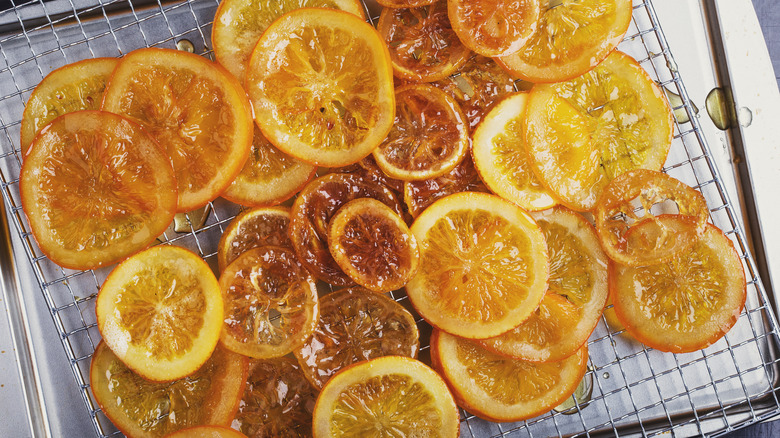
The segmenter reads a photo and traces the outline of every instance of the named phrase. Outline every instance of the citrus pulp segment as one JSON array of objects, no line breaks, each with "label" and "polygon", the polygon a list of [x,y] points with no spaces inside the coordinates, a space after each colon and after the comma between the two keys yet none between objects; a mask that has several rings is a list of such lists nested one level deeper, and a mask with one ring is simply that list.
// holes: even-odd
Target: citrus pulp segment
[{"label": "citrus pulp segment", "polygon": [[542,10],[542,2],[546,10],[547,0],[447,0],[448,6],[448,12],[453,28],[462,42],[473,51],[487,57],[495,57],[509,55],[520,50],[537,29],[538,23]]},{"label": "citrus pulp segment", "polygon": [[220,272],[239,256],[247,250],[264,246],[277,246],[293,248],[287,233],[290,222],[290,214],[288,209],[281,207],[269,207],[267,208],[257,208],[245,211],[235,218],[225,230],[218,245],[218,263]]},{"label": "citrus pulp segment", "polygon": [[422,181],[415,181],[405,182],[403,188],[404,201],[409,212],[414,218],[437,200],[452,194],[469,191],[488,192],[474,166],[471,156],[467,154],[458,166],[448,173],[439,177]]},{"label": "citrus pulp segment", "polygon": [[165,438],[245,438],[247,436],[233,429],[221,426],[197,426],[192,428],[183,429],[165,436]]},{"label": "citrus pulp segment", "polygon": [[494,195],[468,192],[452,195],[437,201],[416,218],[411,228],[420,248],[420,266],[417,273],[406,287],[408,295],[417,312],[432,325],[455,335],[478,339],[494,337],[511,330],[529,317],[539,305],[547,288],[548,272],[548,256],[542,231],[530,216],[518,207]]},{"label": "citrus pulp segment", "polygon": [[256,123],[270,142],[286,153],[304,161],[327,167],[343,166],[361,160],[380,144],[393,125],[395,104],[394,99],[392,70],[387,48],[374,28],[359,18],[349,13],[325,9],[305,8],[288,13],[270,25],[255,48],[248,67],[246,87],[254,107]]}]

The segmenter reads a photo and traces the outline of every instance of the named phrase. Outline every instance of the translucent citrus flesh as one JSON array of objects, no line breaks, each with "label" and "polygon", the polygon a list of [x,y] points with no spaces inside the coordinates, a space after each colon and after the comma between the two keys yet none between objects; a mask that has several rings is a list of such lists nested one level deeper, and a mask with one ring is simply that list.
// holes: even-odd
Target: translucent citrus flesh
[{"label": "translucent citrus flesh", "polygon": [[118,61],[116,58],[95,58],[69,64],[50,73],[38,84],[25,105],[21,128],[21,146],[22,156],[26,155],[35,135],[45,126],[58,116],[68,113],[81,110],[97,110],[101,106],[104,91],[109,78]]},{"label": "translucent citrus flesh", "polygon": [[422,181],[404,182],[404,200],[411,216],[416,217],[437,200],[452,194],[469,191],[478,192],[485,192],[489,190],[484,186],[469,154],[451,172],[439,177]]},{"label": "translucent citrus flesh", "polygon": [[241,81],[245,79],[246,70],[252,51],[263,33],[271,23],[283,15],[296,9],[307,7],[328,8],[339,9],[364,18],[364,10],[362,4],[356,0],[228,0],[220,3],[214,18],[214,23],[212,31],[212,44],[217,61]]},{"label": "translucent citrus flesh", "polygon": [[287,233],[290,221],[289,210],[279,207],[274,208],[261,208],[249,210],[235,218],[224,232],[219,243],[218,254],[220,272],[240,255],[250,249],[265,246],[277,246],[293,248]]},{"label": "translucent citrus flesh", "polygon": [[148,246],[167,228],[176,209],[176,181],[169,161],[151,137],[136,125],[114,114],[94,111],[69,113],[57,119],[35,140],[35,146],[25,160],[20,176],[22,202],[36,240],[46,254],[59,265],[75,269],[90,269],[111,264]]},{"label": "translucent citrus flesh", "polygon": [[165,438],[245,438],[247,436],[235,430],[229,428],[218,426],[198,426],[196,427],[180,430],[172,434],[167,435]]},{"label": "translucent citrus flesh", "polygon": [[449,0],[448,5],[449,16],[452,22],[453,27],[461,41],[472,50],[484,56],[494,57],[513,53],[521,49],[528,39],[536,30],[541,11],[540,3],[546,3],[539,0],[499,0],[493,1]]}]

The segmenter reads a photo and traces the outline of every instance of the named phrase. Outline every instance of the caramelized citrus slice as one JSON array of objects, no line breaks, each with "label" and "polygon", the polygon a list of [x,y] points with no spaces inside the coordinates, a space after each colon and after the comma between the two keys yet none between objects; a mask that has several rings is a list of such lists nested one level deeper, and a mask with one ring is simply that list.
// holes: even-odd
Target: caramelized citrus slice
[{"label": "caramelized citrus slice", "polygon": [[521,49],[526,42],[535,32],[542,9],[541,2],[547,7],[547,0],[448,0],[448,12],[453,28],[462,42],[472,50],[484,56],[493,57],[512,54]]},{"label": "caramelized citrus slice", "polygon": [[36,240],[43,253],[60,266],[75,269],[91,269],[112,264],[150,245],[170,224],[176,209],[176,181],[170,162],[154,140],[139,126],[117,115],[96,111],[78,111],[58,117],[37,136],[21,169],[20,178],[21,202]]},{"label": "caramelized citrus slice", "polygon": [[537,178],[529,164],[522,127],[528,95],[524,93],[515,93],[503,99],[493,107],[474,132],[472,144],[474,163],[482,179],[491,191],[529,211],[543,210],[554,206],[556,202],[548,191]]},{"label": "caramelized citrus slice", "polygon": [[[691,247],[705,230],[710,211],[701,193],[668,175],[659,172],[637,169],[625,173],[617,177],[605,188],[602,196],[596,205],[594,216],[601,243],[605,251],[613,260],[624,265],[639,266],[666,262]],[[676,215],[665,215],[658,217],[653,213],[660,209]],[[634,225],[643,224],[640,232]]]},{"label": "caramelized citrus slice", "polygon": [[315,280],[304,268],[291,250],[272,246],[266,246],[246,251],[226,267],[219,279],[219,283],[225,303],[224,322],[220,337],[221,343],[230,350],[253,358],[264,358],[281,357],[300,347],[316,327],[318,316],[318,300]]},{"label": "caramelized citrus slice", "polygon": [[[391,189],[396,195],[400,195],[402,198],[404,183],[404,181],[388,177],[379,167],[374,158],[373,155],[369,155],[355,165],[356,169],[355,172],[359,173],[365,178],[378,183]],[[345,168],[343,168],[339,171],[346,172]]]},{"label": "caramelized citrus slice", "polygon": [[361,198],[374,198],[389,206],[396,214],[401,214],[401,207],[390,189],[359,174],[336,174],[327,175],[314,180],[301,191],[292,208],[289,234],[295,250],[303,265],[318,278],[331,284],[342,286],[354,284],[351,278],[342,272],[329,250],[327,237],[330,221],[338,209],[351,200]]},{"label": "caramelized citrus slice", "polygon": [[245,78],[246,70],[252,51],[263,33],[274,21],[283,15],[296,9],[307,7],[328,8],[339,9],[353,14],[364,20],[364,9],[359,0],[225,0],[220,3],[214,16],[211,40],[216,60],[242,82]]},{"label": "caramelized citrus slice", "polygon": [[392,71],[388,51],[381,38],[373,27],[354,15],[339,11],[312,8],[296,10],[285,15],[269,26],[254,49],[248,68],[246,87],[254,106],[256,122],[268,140],[284,152],[301,160],[322,166],[335,167],[354,163],[365,157],[380,144],[392,127],[394,118],[394,100]]},{"label": "caramelized citrus slice", "polygon": [[499,63],[519,78],[535,83],[564,81],[584,74],[600,63],[622,40],[628,28],[632,15],[633,5],[631,0],[560,0],[557,5],[543,9],[536,31],[525,43],[521,49],[513,54],[499,58]]},{"label": "caramelized citrus slice", "polygon": [[103,412],[119,430],[129,437],[140,438],[158,438],[172,432],[194,426],[207,424],[227,426],[235,415],[246,381],[249,362],[241,356],[218,347],[204,365],[192,374],[176,381],[163,383],[150,382],[132,371],[108,348],[105,342],[100,342],[92,356],[89,379],[91,391]]},{"label": "caramelized citrus slice", "polygon": [[589,73],[567,82],[533,86],[527,105],[524,132],[532,166],[542,182],[551,190],[562,203],[575,210],[583,211],[593,209],[605,186],[618,175],[637,168],[659,170],[665,161],[671,144],[673,129],[672,113],[662,91],[636,61],[621,52],[615,52]]},{"label": "caramelized citrus slice", "polygon": [[235,430],[221,426],[197,426],[178,431],[168,435],[164,438],[245,438],[247,436]]},{"label": "caramelized citrus slice", "polygon": [[405,80],[428,82],[443,79],[456,72],[468,59],[471,51],[462,44],[453,30],[448,17],[446,0],[437,0],[430,5],[414,8],[386,8],[382,10],[377,27],[388,47],[395,76]]},{"label": "caramelized citrus slice", "polygon": [[336,291],[321,298],[320,319],[317,328],[301,349],[294,352],[307,378],[317,389],[321,389],[326,382],[340,370],[354,363],[379,357],[394,355],[416,358],[420,346],[417,326],[411,314],[394,300],[359,287],[354,287]]},{"label": "caramelized citrus slice", "polygon": [[714,343],[727,333],[736,322],[744,306],[746,297],[746,285],[742,262],[731,241],[715,226],[708,224],[703,235],[689,250],[681,253],[666,263],[637,267],[631,267],[614,264],[610,283],[611,295],[617,316],[631,335],[648,346],[662,351],[678,353],[690,352],[702,349]]},{"label": "caramelized citrus slice", "polygon": [[189,375],[202,366],[211,355],[218,342],[223,312],[223,303],[217,280],[206,262],[187,249],[173,246],[157,246],[134,255],[118,265],[103,283],[96,302],[96,310],[98,327],[105,343],[128,367],[146,379],[154,381],[171,381]]},{"label": "caramelized citrus slice", "polygon": [[227,188],[245,164],[251,148],[253,124],[249,102],[239,82],[218,65],[202,57],[182,51],[157,48],[146,48],[131,52],[122,59],[113,73],[104,97],[103,110],[120,114],[138,122],[152,135],[170,156],[176,175],[179,191],[178,212],[187,212],[201,207],[217,197]]},{"label": "caramelized citrus slice", "polygon": [[431,4],[438,0],[376,0],[378,4],[390,8],[405,8],[418,7]]},{"label": "caramelized citrus slice", "polygon": [[388,136],[373,153],[376,163],[386,175],[403,181],[423,180],[438,177],[449,172],[461,161],[468,151],[469,143],[468,121],[456,101],[444,92],[430,85],[420,84],[401,87],[396,92],[396,110],[395,123]]},{"label": "caramelized citrus slice", "polygon": [[434,329],[431,339],[431,355],[434,366],[443,376],[450,386],[459,406],[483,419],[498,422],[521,421],[543,414],[563,402],[571,396],[585,374],[588,356],[587,346],[583,346],[576,353],[561,361],[546,363],[534,363],[502,357],[485,349],[477,343]]},{"label": "caramelized citrus slice", "polygon": [[587,340],[599,321],[608,296],[608,258],[601,249],[595,230],[583,217],[562,207],[531,214],[544,234],[550,261],[549,289],[539,308],[531,317],[519,326],[500,336],[483,342],[485,347],[497,353],[519,359],[536,362],[559,361],[575,353]]},{"label": "caramelized citrus slice", "polygon": [[38,84],[26,103],[21,124],[21,152],[24,157],[27,153],[35,135],[45,126],[58,116],[68,113],[81,110],[98,110],[101,104],[106,84],[118,61],[116,58],[94,58],[68,64],[51,72]]},{"label": "caramelized citrus slice", "polygon": [[437,373],[417,360],[401,356],[387,356],[355,364],[341,371],[329,380],[318,397],[313,420],[313,434],[315,438],[326,437],[401,436],[456,437],[459,433],[459,417],[456,405],[445,383]]},{"label": "caramelized citrus slice", "polygon": [[548,256],[542,231],[530,216],[517,206],[493,195],[467,192],[449,196],[436,202],[418,216],[411,228],[420,248],[421,259],[419,271],[406,287],[408,295],[417,312],[432,325],[455,335],[477,339],[493,337],[511,330],[529,317],[539,305],[545,292],[548,278]]},{"label": "caramelized citrus slice", "polygon": [[317,396],[317,392],[306,379],[298,364],[292,358],[282,357],[282,358],[252,361],[250,372],[238,412],[232,426],[250,437],[311,437],[312,414]]},{"label": "caramelized citrus slice", "polygon": [[437,200],[452,194],[470,191],[488,192],[487,188],[485,187],[476,170],[469,153],[459,165],[446,175],[423,181],[404,182],[404,200],[409,212],[413,217],[417,217],[420,213]]},{"label": "caramelized citrus slice", "polygon": [[218,246],[218,263],[220,272],[240,255],[250,249],[265,246],[277,246],[293,248],[287,233],[289,228],[290,218],[289,210],[281,207],[272,207],[268,208],[257,208],[243,212],[233,220],[223,233]]}]

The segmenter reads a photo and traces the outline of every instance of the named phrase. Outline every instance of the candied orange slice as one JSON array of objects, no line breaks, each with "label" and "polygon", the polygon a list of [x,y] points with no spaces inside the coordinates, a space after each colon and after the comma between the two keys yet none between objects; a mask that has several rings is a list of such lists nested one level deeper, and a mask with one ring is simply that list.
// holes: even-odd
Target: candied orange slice
[{"label": "candied orange slice", "polygon": [[396,92],[396,112],[395,123],[387,137],[373,153],[376,163],[385,174],[392,178],[407,181],[431,179],[445,174],[454,168],[468,152],[469,140],[468,121],[456,101],[444,92],[430,85],[420,84],[401,87]]},{"label": "candied orange slice", "polygon": [[103,412],[119,430],[129,437],[148,438],[157,438],[178,430],[200,425],[213,425],[228,426],[236,413],[245,386],[248,369],[248,359],[218,347],[206,363],[191,375],[172,382],[158,383],[148,381],[128,368],[108,347],[104,342],[100,342],[92,356],[89,378],[91,391]]},{"label": "candied orange slice", "polygon": [[532,170],[528,159],[522,127],[528,95],[524,93],[516,93],[504,98],[493,107],[473,133],[472,152],[475,166],[484,182],[493,192],[527,210],[532,211],[542,210],[554,206],[556,202],[549,192],[541,183]]},{"label": "candied orange slice", "polygon": [[408,295],[417,312],[432,325],[455,335],[476,339],[483,339],[500,335],[517,326],[529,317],[539,305],[544,295],[548,278],[548,256],[542,231],[532,218],[520,208],[494,195],[468,192],[452,195],[437,201],[416,218],[411,228],[420,248],[420,269],[406,287]]},{"label": "candied orange slice", "polygon": [[418,7],[433,4],[436,0],[376,0],[378,4],[390,8],[405,8]]},{"label": "candied orange slice", "polygon": [[607,184],[622,173],[638,168],[660,170],[664,163],[672,141],[673,127],[672,113],[663,92],[635,60],[620,52],[615,52],[589,73],[566,82],[534,86],[527,103],[524,133],[532,167],[542,182],[563,204],[575,210],[584,211],[593,209]]},{"label": "candied orange slice", "polygon": [[35,135],[45,126],[58,116],[68,113],[81,110],[98,110],[103,100],[103,94],[108,80],[118,61],[116,58],[94,58],[68,64],[51,72],[38,84],[26,103],[21,124],[21,152],[24,157],[27,153]]},{"label": "candied orange slice", "polygon": [[422,181],[404,182],[404,200],[410,214],[415,218],[437,200],[452,194],[470,191],[488,192],[482,181],[468,153],[459,165],[450,172],[440,177]]},{"label": "candied orange slice", "polygon": [[586,372],[588,353],[587,346],[582,346],[576,353],[561,361],[546,363],[533,363],[500,356],[485,349],[476,342],[454,336],[434,328],[431,338],[431,354],[433,364],[449,384],[459,406],[483,419],[498,422],[520,421],[536,417],[559,405],[572,395]]},{"label": "candied orange slice", "polygon": [[521,79],[536,83],[560,82],[582,75],[600,63],[622,40],[629,26],[633,10],[632,0],[560,0],[556,5],[543,9],[535,32],[517,52],[499,58],[499,63],[514,75]]},{"label": "candied orange slice", "polygon": [[742,262],[731,241],[715,226],[708,224],[703,235],[690,249],[679,254],[668,262],[638,267],[631,267],[614,264],[610,282],[611,295],[617,317],[633,337],[651,347],[662,351],[678,353],[690,352],[705,348],[714,343],[727,333],[738,319],[746,301],[746,285]]},{"label": "candied orange slice", "polygon": [[152,135],[169,155],[175,171],[179,190],[178,212],[187,212],[203,206],[217,197],[231,184],[246,162],[251,148],[253,123],[251,109],[246,94],[237,80],[220,66],[202,57],[182,51],[157,48],[147,48],[133,51],[122,58],[114,72],[105,93],[102,109],[125,116],[137,122]]},{"label": "candied orange slice", "polygon": [[245,438],[247,436],[235,430],[221,426],[197,426],[178,431],[165,436],[165,438]]},{"label": "candied orange slice", "polygon": [[221,328],[223,312],[223,303],[217,280],[206,262],[189,250],[173,246],[157,246],[134,255],[118,265],[103,283],[96,301],[96,310],[98,327],[105,343],[128,367],[146,379],[154,381],[171,381],[189,375],[202,366],[215,350]]},{"label": "candied orange slice", "polygon": [[321,298],[320,305],[320,320],[317,328],[301,349],[294,352],[307,378],[317,389],[321,389],[326,382],[340,370],[354,363],[379,357],[395,355],[416,358],[420,346],[418,329],[413,317],[405,308],[393,300],[360,287],[353,287],[336,291]]},{"label": "candied orange slice", "polygon": [[218,263],[220,272],[224,270],[226,266],[247,250],[264,246],[277,246],[293,248],[287,233],[290,221],[289,209],[281,207],[270,207],[268,208],[257,208],[243,212],[233,220],[223,233],[218,246]]},{"label": "candied orange slice", "polygon": [[484,56],[493,57],[512,54],[521,49],[526,42],[535,32],[542,10],[541,2],[547,6],[547,0],[448,0],[448,12],[453,28],[462,42],[472,50]]},{"label": "candied orange slice", "polygon": [[399,78],[413,81],[430,82],[443,79],[456,72],[469,58],[471,51],[461,43],[451,26],[447,13],[447,0],[438,0],[429,5],[413,8],[386,8],[382,10],[377,27],[388,47],[395,76]]},{"label": "candied orange slice", "polygon": [[401,356],[387,356],[355,364],[341,371],[329,380],[318,397],[313,416],[313,437],[408,436],[455,437],[459,435],[459,414],[454,401],[445,383],[437,373],[417,360]]},{"label": "candied orange slice", "polygon": [[21,201],[33,234],[43,253],[60,266],[75,269],[90,269],[112,264],[147,247],[168,227],[177,208],[176,180],[169,160],[156,143],[141,127],[120,116],[101,111],[78,111],[61,116],[53,121],[37,136],[21,169],[20,178]]},{"label": "candied orange slice", "polygon": [[370,154],[384,139],[393,125],[395,107],[392,72],[388,50],[375,28],[350,13],[326,9],[306,8],[288,13],[270,25],[256,45],[248,67],[246,86],[254,107],[256,123],[269,141],[284,152],[301,160],[322,166],[335,167],[355,163]]}]

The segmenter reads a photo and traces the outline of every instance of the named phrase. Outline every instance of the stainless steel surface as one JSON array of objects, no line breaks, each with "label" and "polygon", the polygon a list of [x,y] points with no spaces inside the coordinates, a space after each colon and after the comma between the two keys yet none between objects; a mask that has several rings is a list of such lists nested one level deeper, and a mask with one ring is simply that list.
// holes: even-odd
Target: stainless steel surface
[{"label": "stainless steel surface", "polygon": [[[590,339],[590,377],[594,380],[591,400],[562,413],[552,412],[525,422],[498,425],[462,414],[462,436],[526,436],[653,435],[667,433],[678,436],[719,434],[780,412],[776,389],[778,385],[777,326],[742,230],[740,205],[728,201],[740,196],[726,139],[710,132],[718,130],[693,114],[691,96],[703,107],[703,98],[698,99],[700,81],[713,81],[713,77],[687,76],[685,68],[691,60],[703,64],[713,60],[695,55],[674,58],[662,32],[653,3],[691,9],[690,17],[703,17],[696,2],[634,0],[634,15],[628,36],[619,48],[635,57],[659,84],[680,95],[691,122],[676,125],[674,141],[665,171],[702,191],[708,201],[713,222],[727,233],[744,259],[748,282],[748,304],[736,326],[724,339],[701,352],[677,355],[656,352],[628,339],[602,321]],[[31,273],[22,275],[22,282],[38,283],[39,290],[23,290],[30,302],[44,303],[30,312],[50,313],[51,321],[38,321],[39,326],[53,329],[47,345],[62,343],[74,382],[58,382],[44,376],[44,392],[78,393],[87,409],[71,404],[49,403],[54,436],[80,436],[95,432],[102,436],[119,434],[98,409],[89,391],[87,377],[90,355],[100,337],[95,324],[94,297],[111,268],[82,272],[61,269],[43,257],[32,237],[20,206],[18,190],[19,156],[19,124],[24,104],[35,85],[53,68],[92,56],[119,56],[136,48],[155,45],[173,48],[181,38],[194,42],[195,52],[209,56],[209,34],[217,1],[198,0],[142,6],[122,0],[108,1],[84,0],[75,4],[62,1],[50,9],[34,1],[0,14],[1,29],[19,28],[0,36],[0,171],[3,193],[17,239],[17,259]],[[215,267],[218,237],[239,208],[221,200],[215,202],[202,230],[179,233],[170,228],[163,237],[166,242],[191,248]],[[665,29],[686,29],[692,24],[671,12],[660,17]],[[56,367],[53,356],[39,359],[40,368]],[[43,11],[44,20],[22,21]],[[683,85],[680,71],[691,86],[691,95]],[[62,352],[43,350],[42,354],[62,357]],[[715,139],[716,148],[710,150],[706,139]],[[377,9],[373,3],[369,9],[375,18]],[[670,6],[658,10],[675,11]],[[693,32],[690,38],[702,38]]]}]

